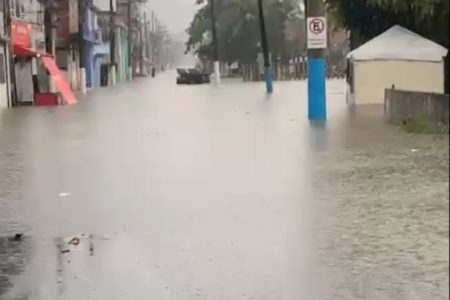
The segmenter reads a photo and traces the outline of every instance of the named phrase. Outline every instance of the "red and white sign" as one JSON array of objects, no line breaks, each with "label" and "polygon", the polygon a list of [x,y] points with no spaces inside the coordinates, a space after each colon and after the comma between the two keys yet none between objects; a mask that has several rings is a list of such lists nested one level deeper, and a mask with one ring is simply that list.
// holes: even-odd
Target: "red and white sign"
[{"label": "red and white sign", "polygon": [[307,45],[308,49],[322,49],[327,48],[327,21],[326,17],[307,17]]},{"label": "red and white sign", "polygon": [[32,47],[32,25],[28,23],[24,22],[16,21],[12,21],[11,24],[11,29],[12,41],[13,45],[20,46],[22,47],[31,49]]}]

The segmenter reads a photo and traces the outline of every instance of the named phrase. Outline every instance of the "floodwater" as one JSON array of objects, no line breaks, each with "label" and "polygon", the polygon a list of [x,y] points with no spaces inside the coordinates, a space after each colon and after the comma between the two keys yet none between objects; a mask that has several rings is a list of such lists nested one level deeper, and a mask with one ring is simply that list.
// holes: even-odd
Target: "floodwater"
[{"label": "floodwater", "polygon": [[[212,85],[175,86],[175,73],[168,72],[155,79],[143,79],[92,92],[76,106],[53,108],[19,108],[0,113],[0,299],[14,300],[99,299],[174,299],[178,300],[223,299],[293,300],[298,299],[336,300],[369,299],[448,299],[448,179],[448,135],[411,135],[383,123],[381,107],[364,107],[349,111],[345,106],[343,81],[328,82],[329,120],[325,126],[307,121],[306,82],[284,82],[275,84],[275,95],[265,96],[263,83],[226,82],[219,89]],[[93,235],[94,252],[84,251],[62,254],[56,250],[55,239],[71,237],[78,234]],[[21,241],[10,240],[17,233],[25,233]]]}]

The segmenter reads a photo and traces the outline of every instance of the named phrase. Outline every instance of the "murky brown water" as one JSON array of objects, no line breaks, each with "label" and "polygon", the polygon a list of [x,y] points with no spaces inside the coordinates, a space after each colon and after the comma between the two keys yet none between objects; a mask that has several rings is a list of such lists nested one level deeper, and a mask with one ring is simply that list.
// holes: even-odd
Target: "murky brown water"
[{"label": "murky brown water", "polygon": [[[244,84],[232,81],[218,89],[211,86],[175,86],[173,75],[168,73],[155,80],[142,80],[112,89],[95,91],[77,107],[52,109],[24,108],[2,112],[0,123],[0,236],[5,237],[23,231],[32,240],[28,247],[4,242],[0,254],[0,295],[6,286],[14,285],[13,294],[48,300],[64,298],[56,295],[55,237],[86,233],[110,236],[112,245],[99,252],[94,268],[84,270],[91,283],[72,280],[67,282],[72,292],[63,299],[105,299],[114,295],[123,299],[135,299],[141,294],[158,299],[287,299],[341,299],[448,299],[448,136],[411,135],[382,123],[380,107],[367,107],[352,111],[346,110],[342,81],[329,82],[329,121],[326,127],[313,125],[306,120],[305,82],[278,83],[273,97],[265,98],[263,84]],[[27,270],[18,277],[20,263],[9,264],[17,255],[22,263],[27,248],[34,249],[26,261]],[[108,260],[115,260],[115,268],[106,267]],[[108,274],[111,283],[100,280]]]}]

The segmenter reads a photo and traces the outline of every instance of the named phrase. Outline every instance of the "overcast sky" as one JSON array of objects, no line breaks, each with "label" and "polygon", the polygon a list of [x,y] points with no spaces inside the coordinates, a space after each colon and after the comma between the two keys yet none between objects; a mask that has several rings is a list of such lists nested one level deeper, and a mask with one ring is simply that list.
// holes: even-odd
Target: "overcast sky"
[{"label": "overcast sky", "polygon": [[176,37],[181,34],[185,32],[185,30],[189,25],[198,7],[194,4],[196,0],[149,0],[148,4],[155,12],[158,17],[161,21],[168,29],[170,33]]}]

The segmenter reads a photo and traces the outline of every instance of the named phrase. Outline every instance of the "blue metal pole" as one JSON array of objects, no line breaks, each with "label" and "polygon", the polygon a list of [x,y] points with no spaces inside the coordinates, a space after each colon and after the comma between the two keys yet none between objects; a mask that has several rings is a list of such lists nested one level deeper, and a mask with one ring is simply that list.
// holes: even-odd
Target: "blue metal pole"
[{"label": "blue metal pole", "polygon": [[268,45],[264,15],[263,5],[262,0],[258,0],[258,4],[259,20],[261,36],[261,43],[263,54],[264,60],[265,72],[266,90],[268,94],[273,94],[273,75],[269,52]]},{"label": "blue metal pole", "polygon": [[271,66],[267,66],[269,67],[266,67],[266,72],[265,76],[266,84],[266,90],[268,94],[272,94],[273,92],[273,71]]},{"label": "blue metal pole", "polygon": [[310,120],[327,120],[326,89],[326,62],[324,58],[310,58],[308,61],[308,116]]},{"label": "blue metal pole", "polygon": [[307,16],[308,46],[308,116],[310,120],[319,121],[325,121],[327,118],[326,95],[326,66],[325,55],[327,27],[324,10],[324,0],[305,0]]}]

